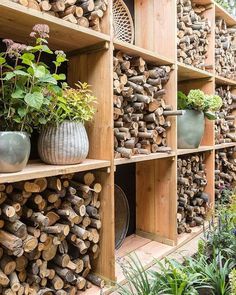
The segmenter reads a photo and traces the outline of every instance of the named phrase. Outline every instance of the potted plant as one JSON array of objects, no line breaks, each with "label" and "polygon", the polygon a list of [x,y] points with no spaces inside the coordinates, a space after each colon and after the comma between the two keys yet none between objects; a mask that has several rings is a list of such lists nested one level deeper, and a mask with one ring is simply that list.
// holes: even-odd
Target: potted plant
[{"label": "potted plant", "polygon": [[49,164],[63,165],[68,164],[77,164],[82,162],[88,156],[89,144],[88,139],[84,123],[92,118],[95,111],[93,104],[96,99],[93,95],[87,83],[78,82],[78,84],[75,84],[76,88],[72,88],[67,86],[63,89],[62,94],[55,97],[48,106],[50,111],[42,115],[47,123],[41,130],[38,142],[38,150],[41,160]]},{"label": "potted plant", "polygon": [[52,97],[61,93],[61,89],[57,82],[65,79],[65,75],[57,73],[59,65],[66,60],[64,56],[61,52],[56,52],[56,59],[52,65],[57,68],[52,73],[47,65],[41,62],[41,56],[47,54],[54,54],[47,45],[47,39],[49,36],[49,27],[46,25],[34,25],[33,32],[29,35],[34,38],[35,42],[34,46],[27,46],[23,44],[16,43],[9,39],[2,40],[6,45],[6,50],[0,53],[0,118],[1,122],[0,129],[0,172],[16,172],[22,170],[27,164],[30,152],[30,141],[29,136],[33,129],[38,127],[42,124],[46,124],[45,120],[39,114],[48,112],[48,106]]},{"label": "potted plant", "polygon": [[219,96],[215,95],[207,95],[202,91],[198,89],[193,89],[186,95],[180,91],[178,93],[178,109],[184,110],[183,115],[177,118],[178,142],[178,148],[186,149],[193,148],[198,148],[202,139],[204,132],[205,127],[205,123],[204,116],[208,119],[213,120],[216,118],[215,113],[222,105],[222,100]]}]

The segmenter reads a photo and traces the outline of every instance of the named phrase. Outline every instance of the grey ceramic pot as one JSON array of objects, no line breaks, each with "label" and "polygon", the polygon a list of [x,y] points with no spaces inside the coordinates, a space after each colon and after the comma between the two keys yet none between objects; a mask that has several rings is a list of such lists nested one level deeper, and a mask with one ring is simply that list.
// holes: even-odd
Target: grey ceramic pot
[{"label": "grey ceramic pot", "polygon": [[205,125],[205,121],[203,112],[199,111],[191,110],[184,110],[182,116],[178,116],[177,120],[178,138],[178,148],[183,149],[185,149],[198,148],[201,142],[204,133]]},{"label": "grey ceramic pot", "polygon": [[7,173],[18,172],[24,169],[27,164],[29,158],[31,145],[30,143],[30,139],[28,134],[24,132],[11,132],[5,131],[7,132],[0,132],[0,173]]},{"label": "grey ceramic pot", "polygon": [[41,160],[48,164],[64,165],[69,164],[77,164],[81,162],[87,158],[89,148],[89,144],[87,134],[84,126],[82,123],[70,122],[67,121],[57,126],[47,126],[41,131],[38,142],[38,150]]}]

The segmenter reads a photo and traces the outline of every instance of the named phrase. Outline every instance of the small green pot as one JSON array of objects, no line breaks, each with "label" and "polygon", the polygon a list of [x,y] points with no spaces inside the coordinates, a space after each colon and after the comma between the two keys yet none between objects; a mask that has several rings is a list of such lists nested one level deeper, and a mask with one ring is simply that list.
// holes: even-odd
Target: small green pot
[{"label": "small green pot", "polygon": [[198,148],[201,142],[202,138],[204,134],[205,124],[204,113],[200,111],[190,110],[184,110],[182,116],[178,116],[177,120],[178,140],[178,148],[181,149],[191,149]]},{"label": "small green pot", "polygon": [[24,169],[26,166],[29,158],[31,145],[29,135],[25,132],[11,132],[5,131],[7,132],[0,132],[0,173],[9,173],[18,172]]}]

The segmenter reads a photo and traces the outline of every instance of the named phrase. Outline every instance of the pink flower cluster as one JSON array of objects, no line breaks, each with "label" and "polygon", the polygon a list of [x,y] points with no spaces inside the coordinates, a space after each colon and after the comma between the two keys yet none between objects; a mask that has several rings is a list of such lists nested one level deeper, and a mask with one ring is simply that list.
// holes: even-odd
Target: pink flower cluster
[{"label": "pink flower cluster", "polygon": [[21,53],[27,49],[27,46],[24,44],[17,43],[10,39],[5,39],[2,41],[6,44],[7,48],[6,52],[9,56],[9,57],[13,58],[11,57],[18,57],[20,54]]},{"label": "pink flower cluster", "polygon": [[44,24],[37,24],[33,27],[33,31],[30,33],[30,37],[37,38],[37,34],[38,34],[40,38],[45,38],[43,39],[49,38],[49,26]]}]

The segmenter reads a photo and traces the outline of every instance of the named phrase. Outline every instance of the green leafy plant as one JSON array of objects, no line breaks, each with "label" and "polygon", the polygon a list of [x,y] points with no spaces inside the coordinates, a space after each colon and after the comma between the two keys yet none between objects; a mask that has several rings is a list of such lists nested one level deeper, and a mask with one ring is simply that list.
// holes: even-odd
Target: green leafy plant
[{"label": "green leafy plant", "polygon": [[229,4],[223,0],[216,0],[216,2],[222,6],[224,8],[228,10],[230,10]]},{"label": "green leafy plant", "polygon": [[231,294],[234,295],[236,294],[236,268],[235,268],[230,272],[229,276],[230,284],[231,291]]},{"label": "green leafy plant", "polygon": [[201,274],[195,273],[188,273],[186,267],[174,260],[170,260],[166,259],[165,263],[157,262],[157,270],[153,270],[145,271],[145,270],[140,261],[136,255],[132,256],[131,254],[125,261],[121,263],[122,270],[125,277],[128,283],[124,286],[118,286],[119,288],[117,292],[121,295],[132,295],[136,294],[141,295],[191,295],[198,294],[197,289],[200,285],[203,286],[204,284],[204,279]]},{"label": "green leafy plant", "polygon": [[153,287],[153,282],[150,277],[149,272],[146,272],[140,261],[136,255],[134,256],[130,255],[126,260],[120,261],[120,265],[122,269],[124,275],[127,281],[127,286],[118,285],[118,294],[123,295],[135,295],[133,294],[142,295],[155,295]]},{"label": "green leafy plant", "polygon": [[[219,251],[218,255],[214,256],[212,259],[208,259],[208,256],[202,255],[196,259],[191,258],[186,261],[186,266],[188,273],[197,273],[203,277],[206,285],[211,291],[211,295],[230,295],[230,286],[228,278],[229,278],[229,275],[235,264],[235,262],[231,259],[225,259],[223,255]],[[200,290],[204,287],[198,286]]]},{"label": "green leafy plant", "polygon": [[[57,72],[62,63],[66,61],[66,57],[63,51],[51,51],[47,44],[49,36],[49,27],[46,25],[39,24],[34,26],[30,35],[35,41],[34,46],[27,46],[23,44],[15,43],[9,39],[2,40],[6,45],[6,51],[0,53],[0,80],[1,84],[0,93],[0,113],[1,125],[0,130],[5,131],[23,131],[32,132],[34,127],[35,128],[46,122],[39,114],[48,112],[48,107],[52,98],[62,94],[60,82],[65,80],[65,75]],[[41,61],[43,55],[50,55],[55,54],[55,59],[53,62],[54,71],[51,71],[47,65]]]},{"label": "green leafy plant", "polygon": [[199,273],[195,272],[191,272],[183,265],[175,260],[165,259],[165,263],[157,262],[158,270],[156,271],[151,271],[154,279],[154,288],[155,294],[161,294],[165,295],[169,294],[178,295],[197,295],[199,286],[203,286],[208,287],[204,282],[204,277]]},{"label": "green leafy plant", "polygon": [[192,89],[186,96],[183,92],[179,91],[178,92],[178,109],[190,109],[198,111],[203,111],[205,115],[208,119],[213,120],[216,118],[215,113],[218,109],[219,110],[222,105],[222,100],[219,96],[215,95],[207,95],[202,91],[198,89]]},{"label": "green leafy plant", "polygon": [[79,83],[75,84],[76,88],[72,88],[67,86],[63,89],[60,95],[53,97],[48,107],[50,111],[46,113],[42,113],[41,116],[46,123],[54,125],[59,124],[65,121],[83,122],[91,120],[95,112],[94,104],[96,101],[96,97],[93,95],[89,85],[86,83],[77,82]]}]

